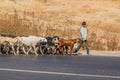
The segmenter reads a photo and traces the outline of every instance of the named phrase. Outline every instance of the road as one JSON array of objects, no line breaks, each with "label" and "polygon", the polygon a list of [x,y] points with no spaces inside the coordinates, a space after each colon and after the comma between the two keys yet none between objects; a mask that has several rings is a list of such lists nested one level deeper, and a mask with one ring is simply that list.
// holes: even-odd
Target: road
[{"label": "road", "polygon": [[47,56],[25,56],[21,55],[17,56],[5,55],[0,55],[0,80],[120,80],[120,58],[118,57],[107,57],[89,56],[55,56],[51,55]]}]

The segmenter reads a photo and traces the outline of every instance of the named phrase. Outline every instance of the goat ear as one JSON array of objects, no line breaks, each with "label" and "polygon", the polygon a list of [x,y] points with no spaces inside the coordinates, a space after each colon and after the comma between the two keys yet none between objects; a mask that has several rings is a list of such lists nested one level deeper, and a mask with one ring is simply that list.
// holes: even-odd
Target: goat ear
[{"label": "goat ear", "polygon": [[59,39],[61,38],[57,37],[59,41]]}]

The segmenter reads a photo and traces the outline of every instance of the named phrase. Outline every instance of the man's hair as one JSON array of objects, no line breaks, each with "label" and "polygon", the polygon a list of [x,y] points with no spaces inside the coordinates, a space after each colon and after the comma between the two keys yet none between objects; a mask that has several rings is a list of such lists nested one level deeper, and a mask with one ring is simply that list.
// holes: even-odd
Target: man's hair
[{"label": "man's hair", "polygon": [[82,25],[86,25],[86,22],[84,21],[83,20]]}]

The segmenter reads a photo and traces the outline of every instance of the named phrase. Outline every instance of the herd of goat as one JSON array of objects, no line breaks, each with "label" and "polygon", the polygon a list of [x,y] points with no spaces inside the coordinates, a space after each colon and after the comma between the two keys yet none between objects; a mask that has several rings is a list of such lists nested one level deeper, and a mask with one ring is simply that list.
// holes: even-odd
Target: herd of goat
[{"label": "herd of goat", "polygon": [[57,36],[50,37],[46,37],[32,36],[14,36],[5,34],[1,34],[0,37],[0,53],[3,54],[11,54],[15,55],[24,54],[29,55],[27,54],[32,54],[34,53],[35,55],[42,54],[40,55],[49,54],[64,54],[66,53],[67,54],[69,50],[70,52],[71,53],[72,53],[74,48],[75,44],[77,44],[81,41],[80,40],[79,38],[75,39],[68,40],[62,39],[61,39]]}]

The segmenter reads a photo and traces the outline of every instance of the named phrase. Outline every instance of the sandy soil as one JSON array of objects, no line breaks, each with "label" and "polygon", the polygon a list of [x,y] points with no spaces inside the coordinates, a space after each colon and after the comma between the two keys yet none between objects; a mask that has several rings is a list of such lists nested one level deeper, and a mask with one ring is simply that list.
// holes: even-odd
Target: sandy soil
[{"label": "sandy soil", "polygon": [[[103,56],[116,57],[120,57],[120,51],[102,51],[90,50],[90,55],[95,56]],[[87,55],[85,50],[80,50],[79,52],[80,54],[79,55],[87,56],[85,55]]]}]

